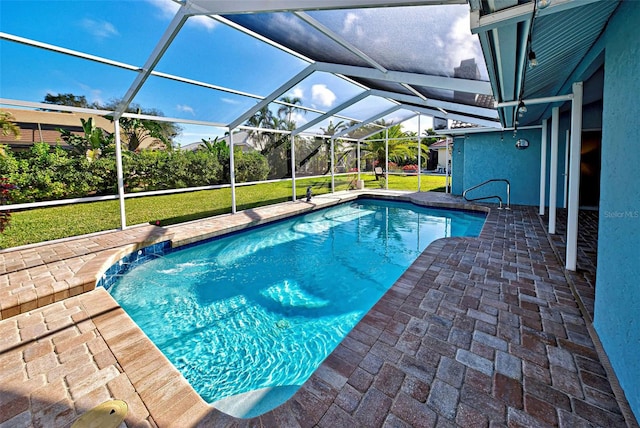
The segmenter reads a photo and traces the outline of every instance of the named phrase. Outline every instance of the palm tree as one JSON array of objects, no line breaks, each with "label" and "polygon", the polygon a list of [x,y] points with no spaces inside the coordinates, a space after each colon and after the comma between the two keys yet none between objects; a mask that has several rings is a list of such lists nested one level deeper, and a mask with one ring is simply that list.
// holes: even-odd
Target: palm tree
[{"label": "palm tree", "polygon": [[[377,161],[379,165],[386,165],[386,160],[385,140],[388,136],[389,159],[398,162],[406,161],[409,158],[414,159],[418,156],[414,148],[417,143],[417,137],[414,132],[402,131],[402,126],[399,124],[390,127],[386,130],[383,130],[367,138],[366,142],[362,149],[366,152],[365,158],[373,161]],[[421,144],[421,151],[429,150],[425,145]],[[415,137],[416,141],[406,139],[411,137]],[[386,124],[382,121],[377,123],[383,126]]]},{"label": "palm tree", "polygon": [[16,140],[20,138],[20,128],[12,120],[14,119],[11,113],[3,111],[0,111],[0,124],[1,132],[2,136],[7,136],[10,134],[12,134]]},{"label": "palm tree", "polygon": [[[268,106],[264,106],[251,117],[247,120],[246,124],[251,127],[256,128],[270,128],[274,117]],[[248,131],[249,137],[257,143],[261,151],[263,152],[269,140],[269,135],[257,130],[252,129]]]},{"label": "palm tree", "polygon": [[279,107],[277,114],[284,121],[282,129],[290,130],[291,131],[295,129],[296,123],[292,121],[292,117],[293,113],[300,113],[304,114],[307,112],[305,110],[299,107],[295,107],[302,104],[302,99],[298,97],[293,97],[285,96],[279,99],[281,102],[286,103]]}]

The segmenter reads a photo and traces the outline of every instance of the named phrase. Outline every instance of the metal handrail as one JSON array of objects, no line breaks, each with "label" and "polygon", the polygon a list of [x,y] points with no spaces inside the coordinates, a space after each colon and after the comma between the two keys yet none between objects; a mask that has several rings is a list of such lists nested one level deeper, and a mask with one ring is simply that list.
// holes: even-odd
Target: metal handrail
[{"label": "metal handrail", "polygon": [[470,202],[475,201],[497,198],[499,201],[499,208],[497,209],[502,209],[502,204],[503,202],[501,197],[497,195],[493,195],[482,197],[469,199],[466,195],[469,191],[474,190],[489,183],[494,182],[505,182],[506,186],[507,200],[505,209],[510,209],[510,184],[509,180],[505,179],[491,179],[483,182],[477,185],[471,187],[465,190],[462,195],[465,200]]}]

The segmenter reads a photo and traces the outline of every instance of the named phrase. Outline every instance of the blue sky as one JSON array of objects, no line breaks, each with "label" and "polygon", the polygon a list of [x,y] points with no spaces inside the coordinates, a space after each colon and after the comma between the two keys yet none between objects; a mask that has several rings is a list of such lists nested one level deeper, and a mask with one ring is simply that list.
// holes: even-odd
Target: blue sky
[{"label": "blue sky", "polygon": [[[1,0],[0,5],[0,31],[10,34],[137,66],[143,65],[167,27],[178,6],[170,0],[109,0],[57,1]],[[305,61],[206,17],[190,18],[154,70],[231,88],[265,97],[307,65]],[[103,103],[123,96],[135,78],[134,72],[2,40],[0,44],[0,97],[14,99],[41,102],[47,93],[70,93],[86,96],[88,100]],[[133,101],[147,108],[156,108],[169,117],[225,123],[229,123],[255,104],[255,99],[189,85],[152,76]],[[306,106],[326,111],[358,93],[361,89],[329,74],[316,73],[290,91],[288,95],[300,97]],[[188,144],[210,136],[221,135],[226,130],[200,126],[183,125],[183,132],[179,139],[180,144]],[[366,119],[367,108],[375,111],[375,106],[363,104],[352,108],[353,118]],[[311,120],[315,114],[307,113],[296,118],[299,124]],[[422,129],[430,128],[432,119],[422,116]],[[405,128],[417,130],[417,123],[415,119],[404,124]],[[452,38],[468,42],[454,32]],[[464,18],[457,21],[468,26]]]}]

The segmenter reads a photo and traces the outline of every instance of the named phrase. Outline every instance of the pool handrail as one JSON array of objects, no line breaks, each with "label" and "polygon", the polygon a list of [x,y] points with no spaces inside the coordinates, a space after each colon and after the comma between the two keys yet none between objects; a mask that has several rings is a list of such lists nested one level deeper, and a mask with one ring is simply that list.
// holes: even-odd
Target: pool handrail
[{"label": "pool handrail", "polygon": [[474,190],[480,187],[493,182],[505,182],[506,186],[507,200],[505,209],[510,210],[510,184],[509,180],[505,179],[489,179],[477,185],[471,187],[465,190],[462,195],[465,200],[470,202],[491,199],[497,198],[499,201],[499,205],[498,209],[503,209],[503,202],[502,198],[498,195],[493,195],[475,198],[471,198],[471,199],[466,196],[469,191]]}]

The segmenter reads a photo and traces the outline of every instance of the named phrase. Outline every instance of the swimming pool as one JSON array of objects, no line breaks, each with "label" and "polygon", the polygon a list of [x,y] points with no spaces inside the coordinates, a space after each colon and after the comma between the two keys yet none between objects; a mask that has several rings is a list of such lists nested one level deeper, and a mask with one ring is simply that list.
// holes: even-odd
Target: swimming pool
[{"label": "swimming pool", "polygon": [[478,236],[486,216],[482,213],[431,209],[407,203],[366,199],[325,209],[217,239],[168,254],[143,264],[123,275],[110,289],[111,294],[205,400],[233,416],[252,417],[267,411],[289,398],[430,243],[436,239],[448,236]]}]

